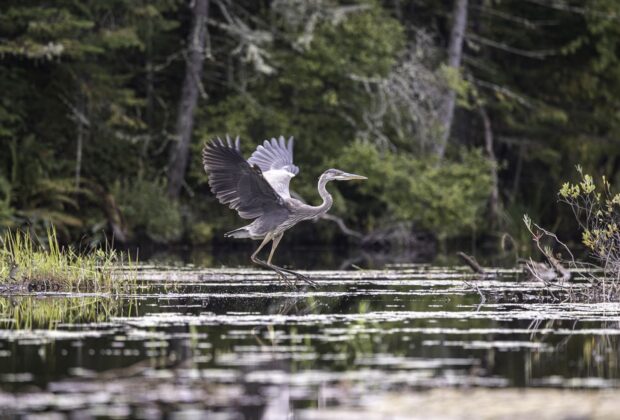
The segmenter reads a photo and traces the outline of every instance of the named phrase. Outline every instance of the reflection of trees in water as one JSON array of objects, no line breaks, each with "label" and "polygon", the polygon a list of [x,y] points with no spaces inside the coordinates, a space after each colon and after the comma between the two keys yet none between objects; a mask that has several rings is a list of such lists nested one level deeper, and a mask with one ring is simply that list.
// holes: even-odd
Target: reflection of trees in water
[{"label": "reflection of trees in water", "polygon": [[[435,247],[401,248],[374,248],[362,249],[357,245],[353,247],[319,246],[288,246],[278,250],[277,260],[284,265],[294,265],[301,269],[309,270],[313,269],[326,270],[337,269],[341,270],[350,269],[353,264],[366,268],[382,268],[387,264],[395,264],[428,263],[434,260],[436,252]],[[251,267],[247,257],[253,252],[252,247],[242,243],[233,245],[227,244],[221,244],[216,247],[196,247],[189,249],[169,250],[151,249],[141,250],[140,261],[162,266],[179,266],[190,263],[200,267],[210,268],[229,267]]]},{"label": "reflection of trees in water", "polygon": [[[620,346],[620,340],[618,334],[580,334],[576,330],[577,334],[570,334],[563,338],[557,345],[555,351],[562,352],[574,356],[569,358],[577,361],[571,370],[572,376],[577,377],[595,377],[608,379],[613,378],[618,378],[620,374],[619,358]],[[613,322],[603,322],[596,326],[597,329],[617,331],[620,327],[620,322],[615,321]],[[568,328],[578,328],[578,322],[576,321]]]},{"label": "reflection of trees in water", "polygon": [[[506,363],[510,358],[509,352],[494,352],[494,370],[498,374],[513,377],[517,386],[546,385],[587,386],[579,382],[579,378],[613,379],[620,377],[620,337],[616,334],[605,334],[604,330],[619,330],[620,322],[591,322],[576,320],[541,319],[532,321],[523,320],[499,323],[508,329],[523,328],[533,331],[526,337],[519,336],[519,340],[528,339],[532,344],[540,343],[540,348],[529,348],[519,350],[524,355],[521,363]],[[515,334],[502,334],[495,338],[499,341],[510,341],[515,339]],[[581,332],[580,330],[591,328],[591,332]],[[569,380],[576,380],[572,385]],[[487,340],[494,340],[493,336]]]}]

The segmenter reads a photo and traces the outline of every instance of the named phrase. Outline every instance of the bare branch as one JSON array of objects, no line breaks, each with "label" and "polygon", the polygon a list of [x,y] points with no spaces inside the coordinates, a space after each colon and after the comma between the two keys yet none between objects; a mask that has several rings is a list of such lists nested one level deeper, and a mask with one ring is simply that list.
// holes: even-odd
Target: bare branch
[{"label": "bare branch", "polygon": [[612,20],[620,20],[620,14],[612,12],[589,8],[576,6],[570,4],[565,1],[557,0],[527,0],[531,3],[537,4],[537,5],[554,9],[578,14],[583,15],[588,15],[595,16],[599,18],[607,19]]},{"label": "bare branch", "polygon": [[503,19],[507,21],[513,22],[521,25],[529,29],[534,29],[539,28],[545,26],[551,26],[559,24],[559,20],[545,20],[535,21],[519,16],[507,13],[501,11],[488,6],[480,5],[472,5],[471,7],[476,9],[480,11],[485,14]]},{"label": "bare branch", "polygon": [[351,79],[361,84],[371,98],[370,104],[363,112],[362,118],[363,126],[358,129],[358,138],[376,143],[383,147],[392,148],[393,140],[408,141],[415,140],[419,148],[423,150],[430,149],[438,132],[439,116],[440,108],[448,88],[444,80],[432,67],[430,63],[437,52],[431,38],[421,31],[416,34],[416,40],[398,63],[386,77],[369,77],[352,74],[348,75]]},{"label": "bare branch", "polygon": [[510,46],[506,44],[489,39],[472,33],[468,33],[466,37],[468,39],[479,43],[488,46],[501,50],[505,51],[512,54],[523,56],[528,58],[537,59],[543,59],[550,56],[558,55],[561,52],[558,50],[525,50],[518,48]]},{"label": "bare branch", "polygon": [[485,88],[491,89],[494,91],[499,92],[515,100],[520,104],[526,107],[531,108],[536,107],[533,101],[515,92],[509,88],[504,86],[498,85],[490,82],[475,78],[471,78],[471,81],[476,85]]},{"label": "bare branch", "polygon": [[363,239],[364,235],[347,227],[343,219],[334,215],[325,213],[327,214],[320,215],[320,219],[331,221],[337,224],[337,225],[343,234],[353,237],[359,240]]}]

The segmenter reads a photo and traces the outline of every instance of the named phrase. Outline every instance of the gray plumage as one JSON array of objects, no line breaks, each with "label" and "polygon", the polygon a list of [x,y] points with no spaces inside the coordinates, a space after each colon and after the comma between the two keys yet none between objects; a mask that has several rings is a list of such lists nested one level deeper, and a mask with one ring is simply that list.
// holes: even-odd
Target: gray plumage
[{"label": "gray plumage", "polygon": [[218,139],[205,147],[203,151],[203,162],[206,170],[209,174],[209,184],[212,191],[221,203],[227,205],[238,212],[241,217],[247,219],[254,219],[275,210],[283,208],[283,201],[264,178],[259,168],[251,166],[240,154],[238,139],[233,146],[230,138],[227,138],[227,142]]},{"label": "gray plumage", "polygon": [[[298,173],[299,169],[293,162],[293,151],[294,141],[292,137],[287,142],[281,135],[279,139],[264,140],[263,145],[259,145],[247,161],[241,155],[238,136],[234,142],[227,136],[225,141],[219,138],[205,145],[203,152],[203,164],[209,178],[209,184],[213,193],[220,202],[237,211],[242,218],[254,219],[253,223],[224,234],[228,237],[241,238],[264,239],[251,258],[253,262],[276,271],[281,278],[288,281],[285,272],[311,283],[309,279],[298,273],[271,264],[271,259],[284,232],[301,221],[315,218],[325,213],[332,207],[333,199],[326,189],[327,182],[334,180],[367,179],[359,175],[349,174],[337,169],[328,169],[319,178],[318,189],[323,202],[320,206],[311,206],[291,197],[289,189],[290,179]],[[260,260],[256,257],[259,252],[269,241],[273,241],[271,251],[267,262]]]}]

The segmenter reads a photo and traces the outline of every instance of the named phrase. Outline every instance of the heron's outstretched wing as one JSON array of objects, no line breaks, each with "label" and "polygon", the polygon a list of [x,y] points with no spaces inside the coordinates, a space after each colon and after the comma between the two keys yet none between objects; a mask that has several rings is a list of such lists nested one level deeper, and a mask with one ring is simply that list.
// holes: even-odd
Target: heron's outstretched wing
[{"label": "heron's outstretched wing", "polygon": [[290,198],[289,186],[290,180],[293,177],[299,172],[299,168],[293,164],[293,148],[294,140],[291,136],[287,142],[282,135],[277,139],[265,140],[263,145],[259,145],[248,160],[251,165],[257,165],[261,170],[265,179],[266,179],[278,194],[284,198]]},{"label": "heron's outstretched wing", "polygon": [[264,178],[259,167],[253,167],[240,154],[238,137],[234,144],[227,136],[227,142],[218,139],[206,144],[203,150],[203,161],[204,167],[209,176],[209,184],[212,191],[220,202],[237,211],[242,218],[253,219],[275,210],[280,210],[284,208],[282,197],[276,193],[272,187]]}]

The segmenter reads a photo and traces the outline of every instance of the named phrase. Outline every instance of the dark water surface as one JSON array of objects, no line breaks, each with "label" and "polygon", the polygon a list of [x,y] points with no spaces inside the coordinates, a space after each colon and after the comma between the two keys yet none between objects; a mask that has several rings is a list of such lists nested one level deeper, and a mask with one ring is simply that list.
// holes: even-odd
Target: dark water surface
[{"label": "dark water surface", "polygon": [[[476,280],[464,269],[434,268],[425,265],[391,266],[383,270],[309,271],[319,287],[293,289],[279,283],[270,273],[245,269],[206,269],[189,266],[169,268],[143,265],[139,273],[141,290],[117,297],[88,295],[70,296],[56,294],[0,297],[0,405],[4,416],[43,412],[82,417],[119,417],[158,418],[163,415],[182,414],[190,418],[217,414],[218,418],[286,418],[288,412],[299,418],[316,418],[329,408],[360,407],[368,397],[394,392],[414,395],[422,390],[446,387],[612,389],[620,386],[620,304],[563,303],[513,271],[499,270],[496,279]],[[490,297],[483,303],[473,284]]]}]

